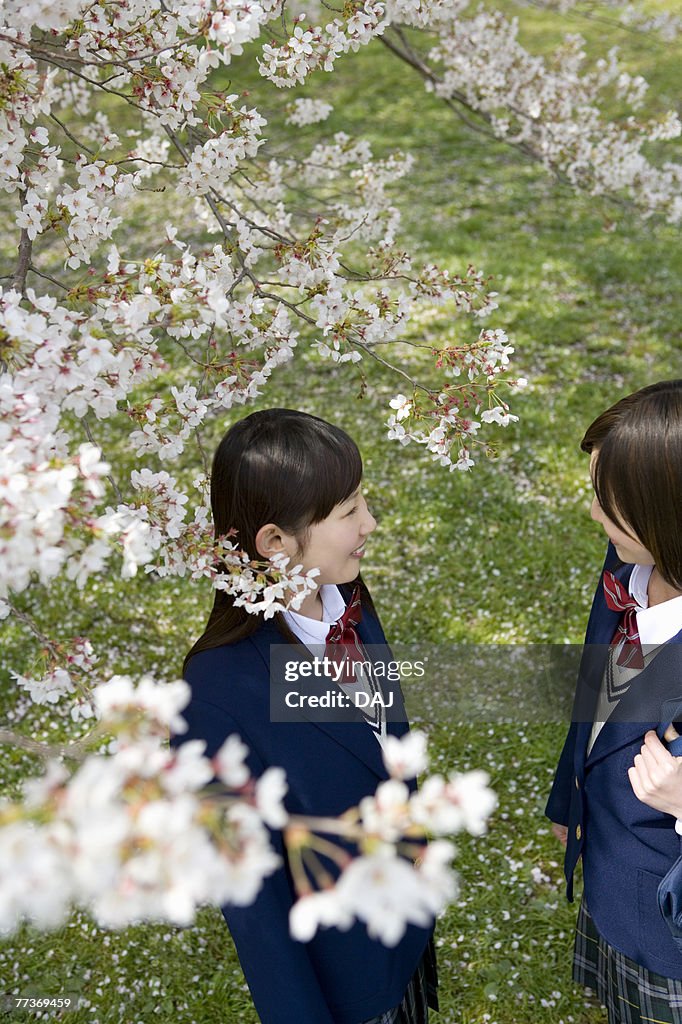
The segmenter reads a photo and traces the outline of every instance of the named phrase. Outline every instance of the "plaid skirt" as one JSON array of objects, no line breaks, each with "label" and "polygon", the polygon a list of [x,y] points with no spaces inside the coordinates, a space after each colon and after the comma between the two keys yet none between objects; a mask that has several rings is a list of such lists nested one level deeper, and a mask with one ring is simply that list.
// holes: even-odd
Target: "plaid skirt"
[{"label": "plaid skirt", "polygon": [[613,948],[601,937],[582,899],[577,921],[573,965],[573,979],[579,984],[593,990],[608,1012],[608,1024],[682,1024],[682,981],[667,978],[649,970]]},{"label": "plaid skirt", "polygon": [[429,1008],[439,1010],[437,991],[438,984],[435,948],[431,938],[410,981],[400,1004],[362,1023],[363,1024],[428,1024]]}]

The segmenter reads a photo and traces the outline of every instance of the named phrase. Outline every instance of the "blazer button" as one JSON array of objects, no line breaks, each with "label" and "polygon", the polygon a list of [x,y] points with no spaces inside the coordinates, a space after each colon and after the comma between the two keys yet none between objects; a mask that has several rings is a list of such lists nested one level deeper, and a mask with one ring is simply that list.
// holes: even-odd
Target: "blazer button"
[{"label": "blazer button", "polygon": [[582,831],[581,826],[579,823],[576,827],[576,832],[575,832],[577,841],[580,841],[582,835]]}]

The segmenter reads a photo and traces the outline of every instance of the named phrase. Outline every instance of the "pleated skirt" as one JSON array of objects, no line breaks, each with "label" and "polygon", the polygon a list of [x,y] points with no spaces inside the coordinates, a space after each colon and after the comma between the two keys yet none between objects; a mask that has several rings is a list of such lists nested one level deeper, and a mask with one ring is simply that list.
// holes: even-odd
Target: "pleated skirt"
[{"label": "pleated skirt", "polygon": [[410,981],[400,1004],[368,1020],[362,1022],[362,1024],[429,1024],[429,1009],[438,1010],[438,1002],[437,989],[438,985],[437,968],[434,944],[431,938]]},{"label": "pleated skirt", "polygon": [[608,1024],[682,1024],[682,981],[667,978],[649,970],[613,948],[600,936],[583,898],[577,919],[573,966],[573,979],[582,986],[592,989],[608,1011]]}]

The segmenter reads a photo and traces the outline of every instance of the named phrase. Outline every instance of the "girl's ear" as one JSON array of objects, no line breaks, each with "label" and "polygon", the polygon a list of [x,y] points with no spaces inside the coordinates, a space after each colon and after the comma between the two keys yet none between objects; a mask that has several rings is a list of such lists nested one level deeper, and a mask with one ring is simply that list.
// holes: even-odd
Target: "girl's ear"
[{"label": "girl's ear", "polygon": [[268,523],[260,528],[257,533],[255,539],[255,545],[258,553],[263,559],[268,559],[277,554],[282,553],[290,554],[289,550],[288,537],[276,524]]}]

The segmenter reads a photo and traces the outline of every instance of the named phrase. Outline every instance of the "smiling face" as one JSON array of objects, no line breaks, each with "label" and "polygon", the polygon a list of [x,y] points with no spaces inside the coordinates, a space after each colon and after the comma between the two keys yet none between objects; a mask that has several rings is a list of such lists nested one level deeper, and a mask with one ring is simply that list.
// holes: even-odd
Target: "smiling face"
[{"label": "smiling face", "polygon": [[[624,529],[607,516],[595,495],[591,507],[591,518],[600,524],[616,549],[618,556],[622,562],[632,564],[653,565],[655,560],[653,556],[635,536]],[[590,458],[590,473],[593,480],[598,453],[598,449],[593,449]]]},{"label": "smiling face", "polygon": [[347,583],[355,580],[359,573],[366,540],[376,527],[376,521],[370,512],[360,487],[351,496],[333,508],[332,512],[322,521],[310,526],[302,549],[296,550],[298,546],[293,538],[288,537],[284,540],[288,551],[294,561],[302,561],[304,571],[316,567],[320,569],[320,574],[317,578],[318,585]]}]

